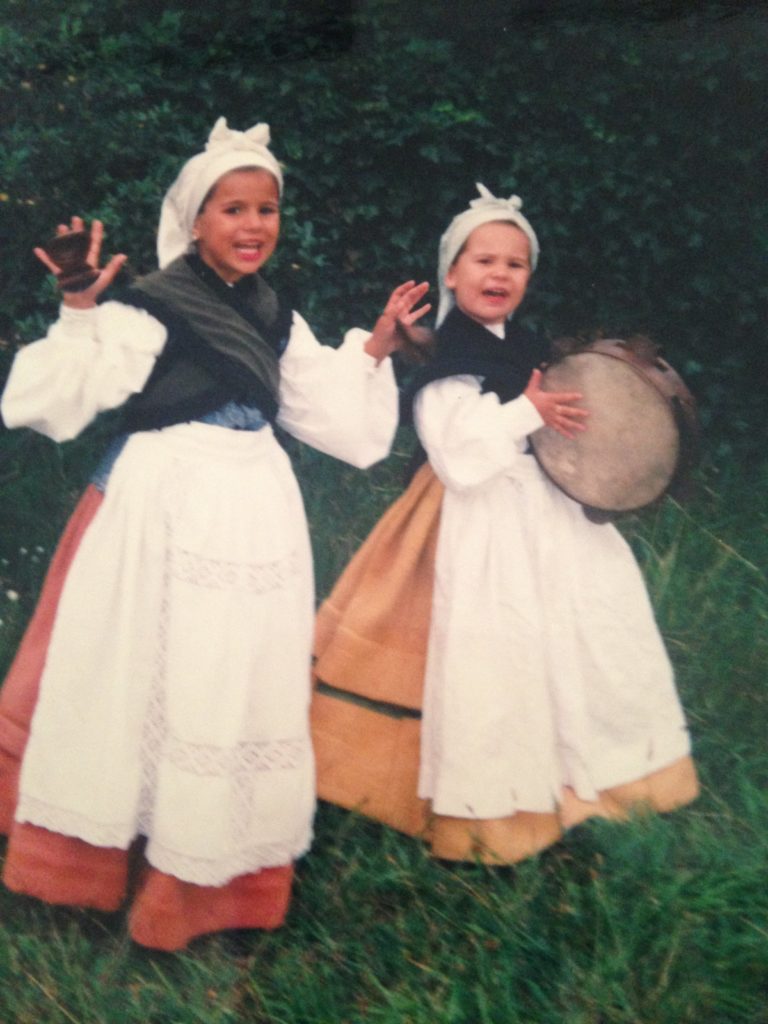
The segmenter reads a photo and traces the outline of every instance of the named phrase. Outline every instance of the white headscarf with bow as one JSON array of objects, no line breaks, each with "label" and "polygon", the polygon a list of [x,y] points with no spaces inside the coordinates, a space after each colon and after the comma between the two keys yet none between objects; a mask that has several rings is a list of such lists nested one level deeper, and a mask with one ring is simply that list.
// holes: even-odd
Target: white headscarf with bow
[{"label": "white headscarf with bow", "polygon": [[163,200],[158,231],[157,246],[159,264],[162,268],[187,251],[192,240],[194,223],[204,198],[220,177],[233,170],[245,166],[262,168],[272,174],[277,181],[279,193],[282,194],[283,183],[280,165],[269,149],[270,133],[268,124],[260,123],[244,132],[229,129],[225,118],[219,117],[211,132],[205,150],[188,160]]},{"label": "white headscarf with bow", "polygon": [[453,291],[445,285],[445,278],[469,236],[474,229],[487,222],[498,221],[510,222],[522,230],[529,240],[531,271],[535,270],[539,255],[539,244],[536,235],[527,219],[521,214],[522,200],[515,194],[506,199],[495,197],[483,184],[476,184],[480,197],[470,202],[469,208],[456,216],[451,222],[440,240],[438,258],[438,278],[440,293],[436,322],[438,327],[455,304]]}]

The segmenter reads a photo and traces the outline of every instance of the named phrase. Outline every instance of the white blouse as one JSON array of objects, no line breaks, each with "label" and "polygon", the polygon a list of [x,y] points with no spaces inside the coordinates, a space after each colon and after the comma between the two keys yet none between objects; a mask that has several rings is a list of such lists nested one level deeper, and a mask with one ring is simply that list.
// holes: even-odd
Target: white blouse
[{"label": "white blouse", "polygon": [[524,395],[503,404],[494,393],[482,393],[480,378],[470,375],[459,375],[435,381],[420,391],[415,404],[415,421],[418,432],[436,474],[448,489],[461,492],[471,490],[514,472],[514,467],[528,447],[528,435],[543,425],[543,420],[531,402]]},{"label": "white blouse", "polygon": [[[9,428],[26,426],[59,442],[74,438],[101,412],[116,408],[143,388],[166,341],[166,328],[147,312],[112,300],[92,309],[78,310],[62,305],[59,317],[45,337],[22,348],[15,358],[0,404],[3,420]],[[289,341],[280,363],[279,425],[292,435],[318,449],[363,469],[387,455],[396,429],[398,408],[397,388],[390,359],[378,363],[363,348],[369,334],[359,329],[350,330],[338,350],[319,343],[303,318],[294,312]]]}]

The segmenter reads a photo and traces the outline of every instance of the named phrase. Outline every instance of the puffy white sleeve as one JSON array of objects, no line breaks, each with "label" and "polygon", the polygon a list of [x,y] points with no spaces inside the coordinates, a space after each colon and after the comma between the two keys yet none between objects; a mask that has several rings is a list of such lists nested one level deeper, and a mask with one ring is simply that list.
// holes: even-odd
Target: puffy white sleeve
[{"label": "puffy white sleeve", "polygon": [[74,438],[102,411],[117,408],[143,387],[166,340],[166,328],[146,312],[117,302],[107,302],[93,309],[79,310],[62,305],[59,319],[51,327],[46,337],[22,348],[15,357],[0,405],[3,420],[8,427],[29,427],[59,442]]},{"label": "puffy white sleeve", "polygon": [[494,393],[481,393],[481,381],[476,376],[462,375],[445,378],[431,383],[422,389],[417,396],[414,409],[415,425],[435,473],[446,486],[458,490],[468,490],[482,485],[498,476],[513,473],[517,460],[531,457],[524,454],[528,445],[527,436],[544,423],[532,403],[524,395],[503,404]]},{"label": "puffy white sleeve", "polygon": [[290,339],[281,360],[280,402],[278,424],[295,437],[325,453],[364,469],[389,454],[398,421],[398,391],[391,362],[388,358],[379,363],[363,350],[369,333],[358,329],[349,330],[338,350],[319,343],[302,317],[294,313]]}]

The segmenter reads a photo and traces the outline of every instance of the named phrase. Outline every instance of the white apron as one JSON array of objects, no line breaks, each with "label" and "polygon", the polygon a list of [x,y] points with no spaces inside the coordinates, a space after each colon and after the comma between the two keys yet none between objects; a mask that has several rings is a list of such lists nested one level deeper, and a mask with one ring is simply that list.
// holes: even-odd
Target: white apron
[{"label": "white apron", "polygon": [[194,423],[132,435],[114,467],[103,504],[81,543],[63,591],[22,770],[17,818],[97,845],[126,848],[138,834],[148,836],[146,858],[158,869],[195,884],[221,885],[238,875],[289,862],[308,849],[315,800],[313,762],[308,733],[309,670],[313,613],[313,585],[308,533],[298,487],[287,457],[268,427],[253,433]]}]

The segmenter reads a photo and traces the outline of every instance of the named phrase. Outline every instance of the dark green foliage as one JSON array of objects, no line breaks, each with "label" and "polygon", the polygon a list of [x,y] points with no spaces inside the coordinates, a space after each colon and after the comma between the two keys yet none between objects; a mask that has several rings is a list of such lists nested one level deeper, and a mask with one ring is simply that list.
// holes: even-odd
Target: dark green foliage
[{"label": "dark green foliage", "polygon": [[0,31],[2,251],[5,268],[0,285],[0,337],[12,344],[35,337],[54,310],[53,294],[29,250],[73,211],[106,219],[109,249],[129,252],[133,269],[144,272],[154,264],[154,230],[161,196],[183,160],[200,146],[219,113],[240,128],[262,119],[271,123],[275,150],[288,166],[283,241],[269,271],[274,280],[297,293],[297,303],[321,333],[330,337],[352,323],[369,323],[392,285],[407,275],[434,280],[436,242],[448,219],[472,198],[476,179],[502,194],[518,191],[541,238],[544,257],[523,314],[549,334],[649,332],[688,379],[700,401],[712,452],[745,454],[760,450],[765,349],[767,205],[762,182],[768,19],[764,6],[720,3],[504,2],[406,4],[393,0],[273,3],[230,0],[213,10],[172,0],[159,7],[144,0],[5,1]]}]

